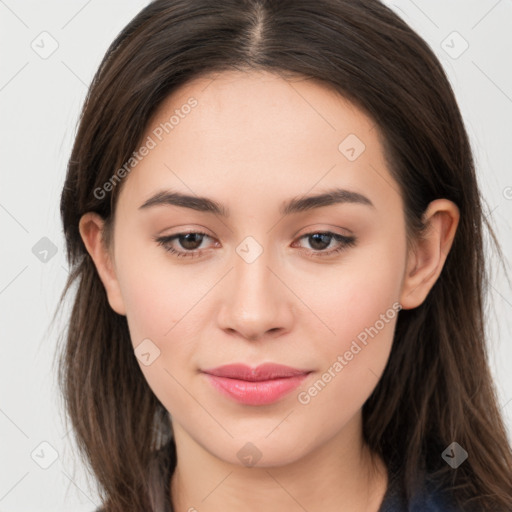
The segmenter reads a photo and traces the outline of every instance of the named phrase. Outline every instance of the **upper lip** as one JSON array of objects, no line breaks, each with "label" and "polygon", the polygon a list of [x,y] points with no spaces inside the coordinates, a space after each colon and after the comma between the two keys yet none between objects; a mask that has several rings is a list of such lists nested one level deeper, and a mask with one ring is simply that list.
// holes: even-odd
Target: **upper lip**
[{"label": "upper lip", "polygon": [[262,364],[254,368],[240,363],[229,364],[209,369],[201,370],[205,373],[216,376],[242,380],[249,381],[263,381],[281,378],[284,378],[311,373],[307,370],[302,370],[279,364],[271,363]]}]

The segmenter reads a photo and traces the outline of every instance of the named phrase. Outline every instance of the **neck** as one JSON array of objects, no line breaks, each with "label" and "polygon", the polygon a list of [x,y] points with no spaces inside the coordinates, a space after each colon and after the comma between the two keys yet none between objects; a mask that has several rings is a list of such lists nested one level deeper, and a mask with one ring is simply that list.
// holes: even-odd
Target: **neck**
[{"label": "neck", "polygon": [[171,479],[171,493],[174,512],[212,512],[216,511],[231,512],[242,510],[249,512],[279,512],[283,510],[302,512],[377,512],[387,489],[388,480],[386,467],[381,458],[372,455],[362,439],[361,419],[360,415],[337,436],[303,457],[285,465],[246,467],[224,461],[206,450],[192,439],[177,423],[173,425],[177,451],[177,465]]}]

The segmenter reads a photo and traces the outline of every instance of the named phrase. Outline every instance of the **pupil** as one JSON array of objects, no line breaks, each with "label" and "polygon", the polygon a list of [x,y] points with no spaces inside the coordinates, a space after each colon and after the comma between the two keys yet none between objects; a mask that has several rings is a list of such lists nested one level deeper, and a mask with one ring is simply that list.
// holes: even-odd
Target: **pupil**
[{"label": "pupil", "polygon": [[[197,233],[190,233],[184,235],[180,237],[180,243],[185,249],[189,249],[192,250],[198,248],[194,245],[200,245],[202,238],[201,240],[202,235]],[[193,240],[197,237],[199,237],[199,244],[197,244],[198,240]],[[184,244],[183,242],[184,239]]]},{"label": "pupil", "polygon": [[[310,235],[310,240],[311,238],[314,242],[310,245],[315,249],[325,249],[325,247],[322,247],[322,244],[326,244],[327,247],[329,244],[330,239],[330,235],[326,234],[313,234],[315,235]],[[320,243],[320,247],[315,247],[315,243],[316,245],[318,241]]]}]

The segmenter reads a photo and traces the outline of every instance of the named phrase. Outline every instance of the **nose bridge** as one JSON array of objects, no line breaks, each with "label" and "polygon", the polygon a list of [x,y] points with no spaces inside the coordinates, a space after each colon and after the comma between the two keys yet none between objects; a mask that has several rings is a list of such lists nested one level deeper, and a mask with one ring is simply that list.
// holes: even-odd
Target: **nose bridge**
[{"label": "nose bridge", "polygon": [[236,248],[236,252],[233,256],[233,270],[230,277],[231,283],[222,301],[222,308],[220,318],[221,328],[238,331],[243,336],[251,339],[258,338],[271,330],[288,329],[291,318],[289,299],[286,295],[286,289],[274,273],[278,273],[277,262],[278,258],[273,258],[273,251],[257,241],[252,237],[247,237]]},{"label": "nose bridge", "polygon": [[262,249],[260,253],[258,248],[250,243],[244,242],[238,246],[236,251],[237,255],[234,260],[234,278],[236,282],[235,288],[238,295],[238,299],[245,303],[258,302],[265,295],[271,296],[271,280],[272,274],[269,269],[272,265],[271,251],[267,249]]}]

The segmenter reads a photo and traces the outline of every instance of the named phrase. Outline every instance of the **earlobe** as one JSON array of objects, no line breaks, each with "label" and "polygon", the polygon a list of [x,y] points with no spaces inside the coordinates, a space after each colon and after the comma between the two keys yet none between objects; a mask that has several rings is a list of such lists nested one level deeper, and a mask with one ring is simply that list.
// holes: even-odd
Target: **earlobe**
[{"label": "earlobe", "polygon": [[416,240],[414,247],[409,251],[400,302],[404,309],[412,309],[421,305],[440,275],[454,239],[460,216],[459,210],[455,203],[446,199],[437,199],[430,203],[424,214],[423,219],[428,229],[422,238]]},{"label": "earlobe", "polygon": [[121,315],[126,315],[125,308],[113,262],[113,257],[108,249],[105,245],[103,239],[104,219],[96,213],[92,212],[88,212],[81,217],[79,224],[79,231],[85,246],[94,263],[100,278],[105,288],[108,300],[110,305],[115,312]]}]

